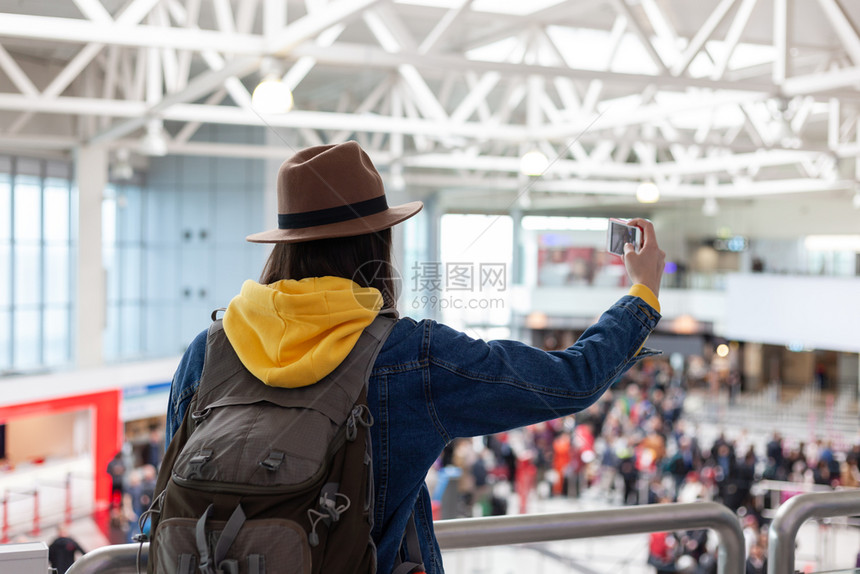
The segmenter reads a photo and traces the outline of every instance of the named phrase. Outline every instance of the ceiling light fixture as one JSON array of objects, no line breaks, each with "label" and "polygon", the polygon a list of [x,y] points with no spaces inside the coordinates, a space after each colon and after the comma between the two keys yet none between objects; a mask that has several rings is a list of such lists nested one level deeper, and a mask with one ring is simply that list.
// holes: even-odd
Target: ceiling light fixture
[{"label": "ceiling light fixture", "polygon": [[167,153],[167,141],[164,132],[163,123],[161,119],[154,118],[147,121],[146,128],[146,133],[139,143],[138,151],[142,154],[150,156],[165,156]]},{"label": "ceiling light fixture", "polygon": [[702,214],[708,217],[712,217],[716,216],[720,212],[720,208],[718,203],[714,197],[707,197],[704,201],[702,208]]},{"label": "ceiling light fixture", "polygon": [[542,176],[549,166],[549,161],[545,155],[539,150],[533,150],[524,154],[520,160],[520,173],[527,176],[534,177]]},{"label": "ceiling light fixture", "polygon": [[636,190],[636,197],[638,202],[643,203],[656,203],[660,198],[660,191],[658,187],[655,183],[649,181],[640,183]]},{"label": "ceiling light fixture", "polygon": [[676,318],[671,322],[670,327],[676,334],[693,334],[698,332],[700,328],[699,322],[690,314],[682,314]]},{"label": "ceiling light fixture", "polygon": [[261,80],[252,93],[251,104],[253,109],[259,114],[283,114],[288,112],[292,109],[294,102],[292,91],[283,80],[283,65],[273,57],[264,57],[261,62],[259,69]]},{"label": "ceiling light fixture", "polygon": [[277,74],[271,73],[266,75],[253,91],[251,102],[254,109],[261,114],[281,114],[289,112],[292,108],[294,103],[293,95],[290,89],[281,79]]},{"label": "ceiling light fixture", "polygon": [[117,181],[127,181],[133,178],[134,174],[133,168],[130,162],[130,154],[128,148],[121,148],[116,151],[116,160],[110,169],[111,178]]}]

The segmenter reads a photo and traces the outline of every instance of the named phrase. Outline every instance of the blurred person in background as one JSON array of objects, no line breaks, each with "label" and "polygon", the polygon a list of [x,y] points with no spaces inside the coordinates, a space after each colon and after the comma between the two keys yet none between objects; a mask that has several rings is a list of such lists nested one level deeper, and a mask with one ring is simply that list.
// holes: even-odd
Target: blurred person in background
[{"label": "blurred person in background", "polygon": [[48,548],[48,559],[51,566],[57,570],[58,574],[65,574],[76,560],[78,554],[82,555],[86,553],[76,540],[70,537],[68,529],[65,525],[58,526],[58,535],[51,543]]}]

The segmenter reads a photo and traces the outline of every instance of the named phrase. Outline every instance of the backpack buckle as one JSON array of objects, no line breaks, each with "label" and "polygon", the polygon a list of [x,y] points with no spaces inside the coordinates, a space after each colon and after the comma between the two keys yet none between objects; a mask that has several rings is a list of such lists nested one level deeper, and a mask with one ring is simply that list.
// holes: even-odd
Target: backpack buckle
[{"label": "backpack buckle", "polygon": [[189,461],[191,469],[189,476],[189,478],[199,475],[203,465],[204,465],[211,459],[214,452],[212,449],[202,449],[199,453],[194,455]]},{"label": "backpack buckle", "polygon": [[193,422],[194,420],[195,425],[198,425],[210,415],[212,410],[211,408],[207,408],[200,411],[195,411],[191,413],[191,418]]},{"label": "backpack buckle", "polygon": [[347,423],[346,430],[346,440],[351,442],[355,440],[357,436],[357,429],[355,415],[354,410],[349,416],[346,422]]},{"label": "backpack buckle", "polygon": [[259,466],[260,466],[270,471],[277,471],[280,466],[283,462],[285,458],[285,453],[280,451],[272,451],[264,461],[259,462]]},{"label": "backpack buckle", "polygon": [[354,407],[346,421],[346,439],[351,442],[355,440],[357,436],[357,425],[360,425],[366,428],[368,428],[373,425],[374,421],[368,406],[363,404]]}]

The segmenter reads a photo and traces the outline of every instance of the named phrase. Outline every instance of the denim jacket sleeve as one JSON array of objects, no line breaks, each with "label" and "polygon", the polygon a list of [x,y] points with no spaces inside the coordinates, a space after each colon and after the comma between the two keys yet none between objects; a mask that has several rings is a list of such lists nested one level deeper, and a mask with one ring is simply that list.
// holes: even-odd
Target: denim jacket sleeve
[{"label": "denim jacket sleeve", "polygon": [[180,425],[193,395],[196,391],[199,384],[203,368],[206,346],[207,330],[204,330],[195,338],[186,350],[172,379],[166,422],[165,445],[166,449]]},{"label": "denim jacket sleeve", "polygon": [[641,347],[660,319],[660,314],[638,297],[625,296],[603,314],[599,321],[587,329],[576,343],[565,350],[548,352],[514,341],[481,341],[437,323],[432,331],[428,357],[430,392],[436,428],[442,432],[444,441],[457,437],[486,435],[555,418],[583,410],[596,401],[613,382],[636,361],[657,352]]},{"label": "denim jacket sleeve", "polygon": [[439,548],[433,534],[432,505],[424,480],[427,471],[446,444],[454,438],[487,435],[575,413],[592,405],[615,380],[636,361],[655,352],[641,347],[661,316],[640,297],[624,296],[608,309],[596,324],[587,329],[576,343],[563,351],[547,352],[516,341],[483,341],[436,322],[402,320],[382,349],[376,364],[369,402],[375,419],[373,457],[376,498],[374,532],[378,544],[379,572],[390,572],[409,516],[415,515],[426,573],[440,574],[444,571]]}]

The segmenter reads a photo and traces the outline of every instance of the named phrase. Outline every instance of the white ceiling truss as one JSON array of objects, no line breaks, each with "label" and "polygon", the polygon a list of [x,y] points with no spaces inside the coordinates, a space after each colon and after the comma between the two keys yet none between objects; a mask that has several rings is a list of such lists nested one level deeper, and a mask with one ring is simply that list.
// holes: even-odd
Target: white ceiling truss
[{"label": "white ceiling truss", "polygon": [[[532,149],[541,149],[551,162],[543,176],[527,183],[531,198],[588,195],[607,202],[632,196],[639,181],[655,181],[664,198],[740,197],[852,189],[860,171],[860,3],[849,0],[589,0],[535,1],[546,6],[528,14],[502,13],[503,0],[302,0],[0,0],[0,147],[68,151],[83,144],[134,148],[149,120],[163,120],[168,127],[169,153],[284,158],[299,147],[357,139],[368,149],[381,170],[401,175],[410,188],[483,189],[521,193],[525,181],[518,173],[520,155]],[[251,106],[250,93],[264,70],[277,70],[294,92],[296,107],[287,114],[260,116]],[[193,136],[202,124],[268,126],[278,133],[272,146],[203,142]]]}]

